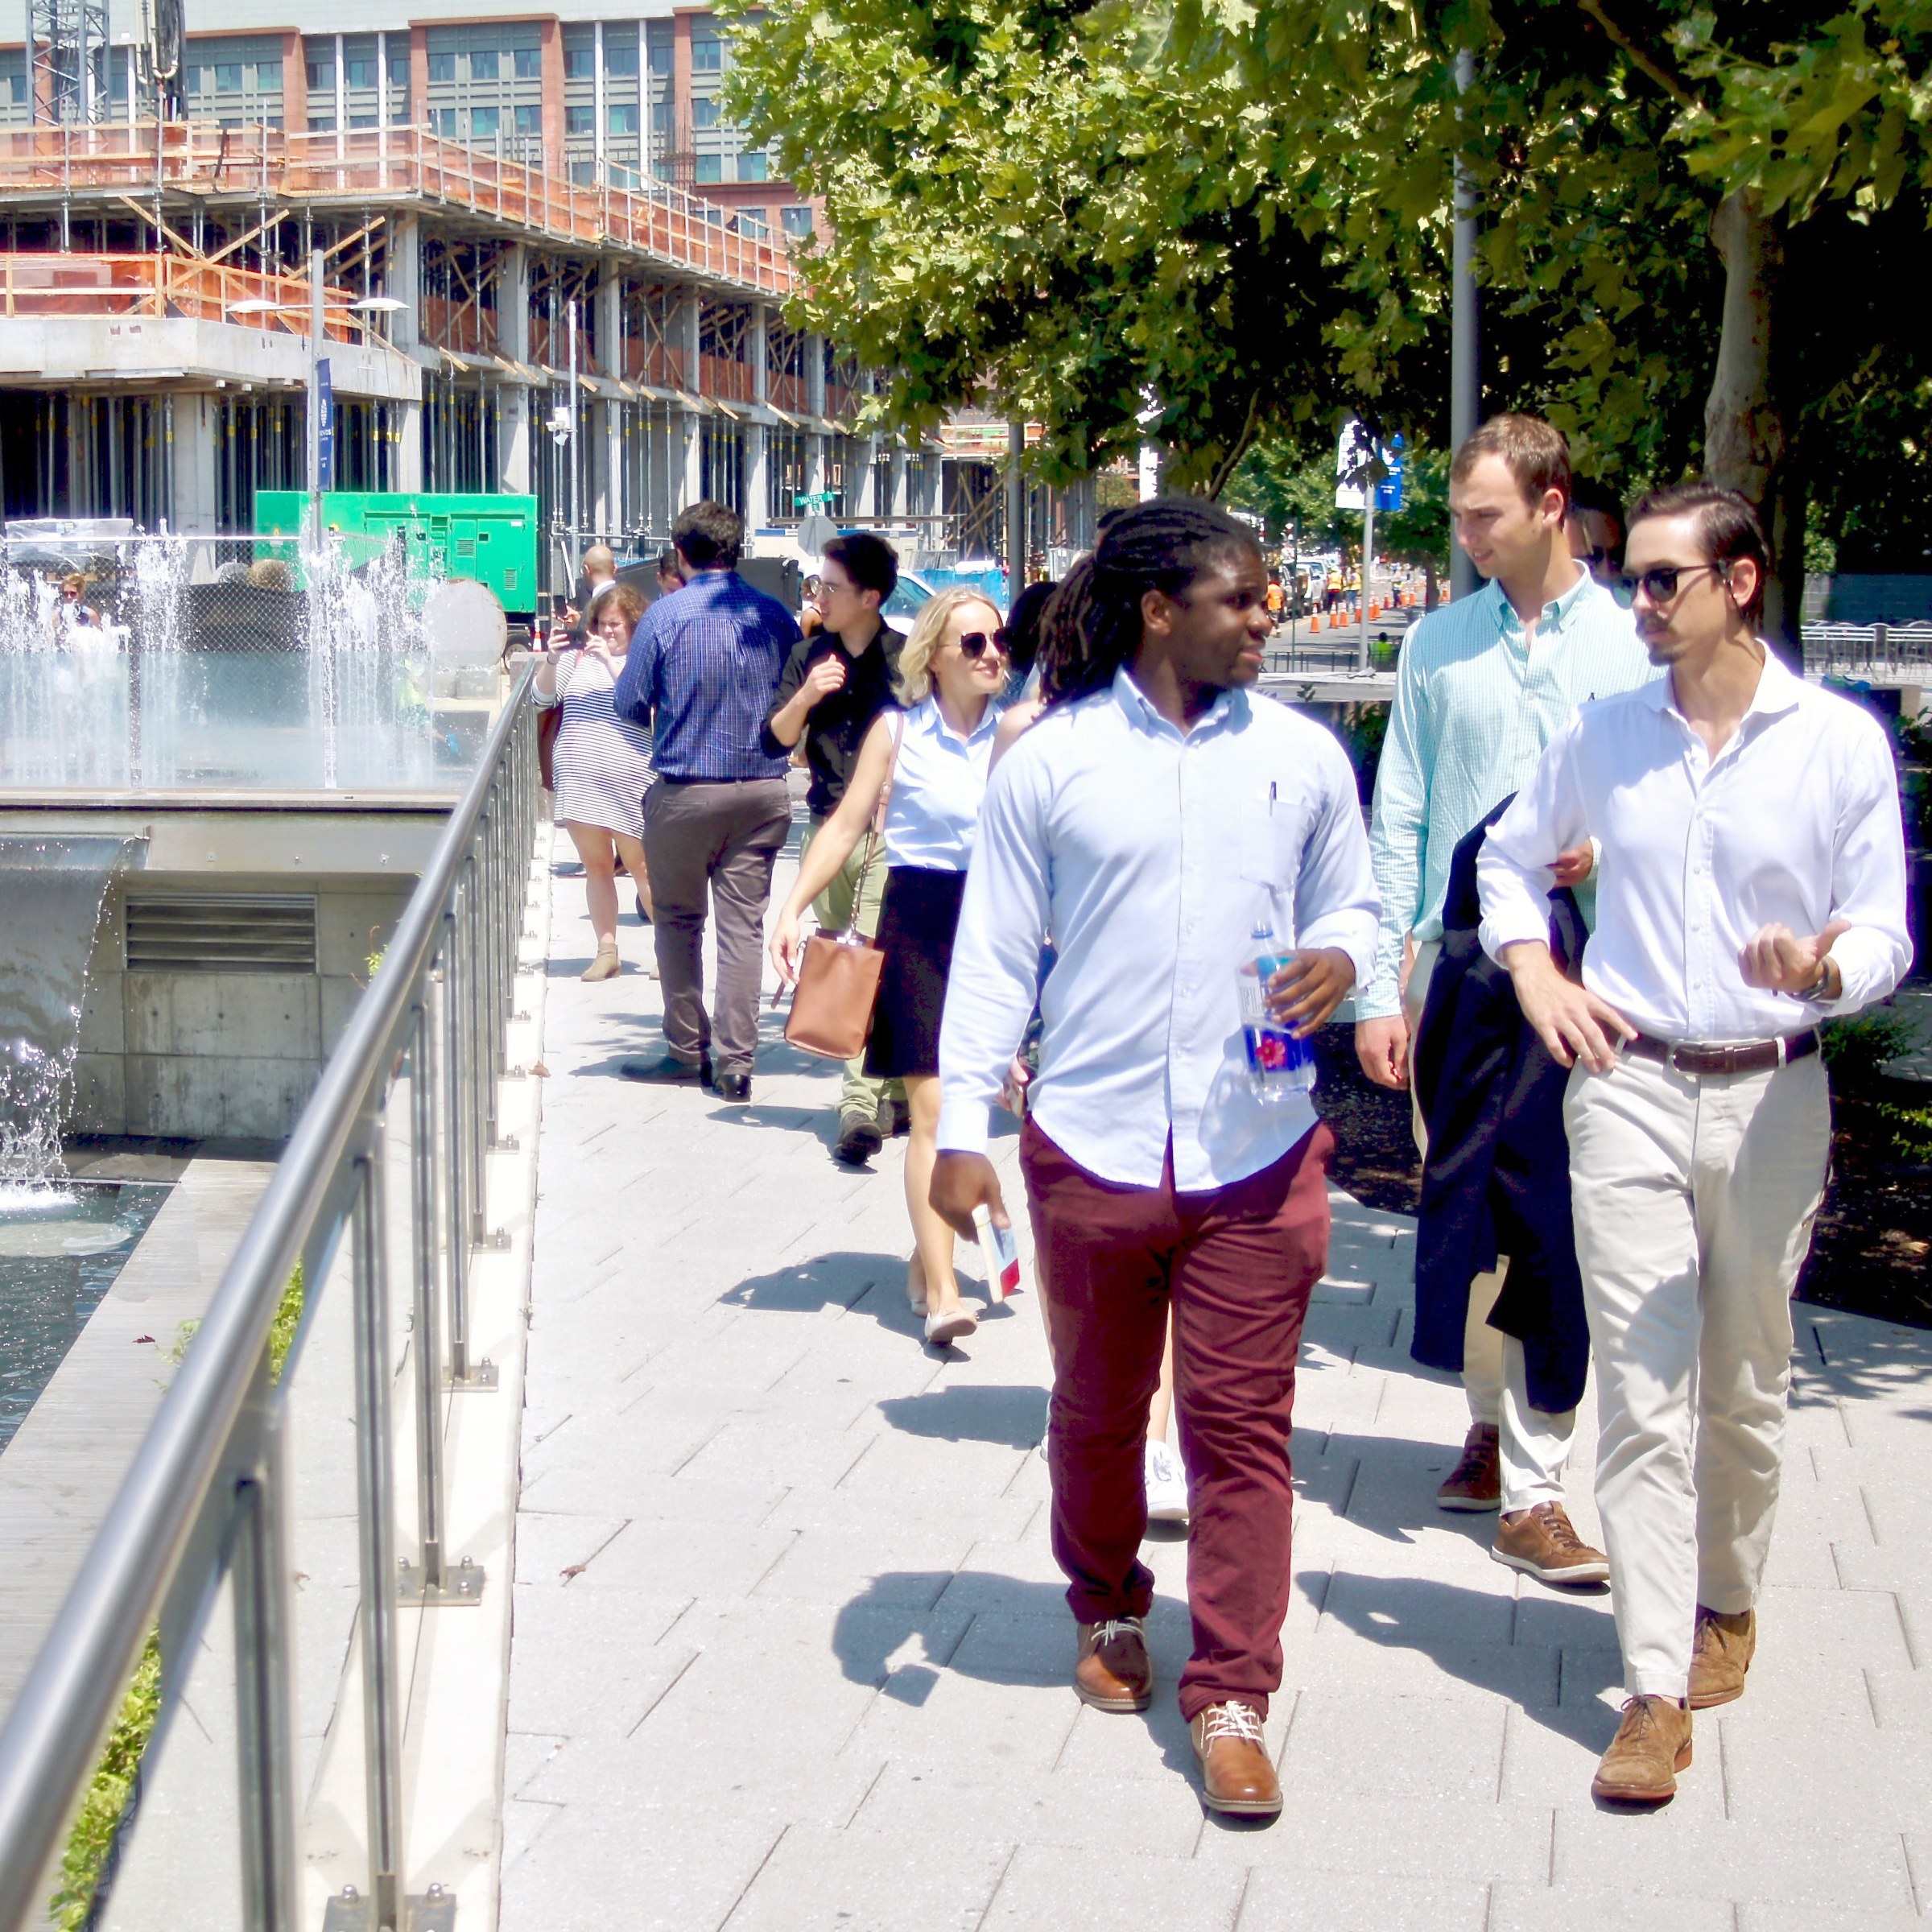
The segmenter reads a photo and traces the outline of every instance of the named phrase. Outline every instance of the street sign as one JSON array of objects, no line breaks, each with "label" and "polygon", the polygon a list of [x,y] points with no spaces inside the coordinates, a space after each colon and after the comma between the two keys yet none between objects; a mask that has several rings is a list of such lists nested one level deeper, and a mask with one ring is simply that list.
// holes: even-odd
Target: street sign
[{"label": "street sign", "polygon": [[333,445],[332,390],[330,361],[322,357],[316,362],[316,386],[318,415],[320,489],[325,493],[333,489]]},{"label": "street sign", "polygon": [[807,511],[828,510],[834,501],[835,493],[828,489],[817,492],[796,493],[794,497],[795,507]]},{"label": "street sign", "polygon": [[821,555],[826,545],[838,535],[836,526],[828,518],[815,510],[802,521],[796,533],[795,540],[800,551],[809,555]]}]

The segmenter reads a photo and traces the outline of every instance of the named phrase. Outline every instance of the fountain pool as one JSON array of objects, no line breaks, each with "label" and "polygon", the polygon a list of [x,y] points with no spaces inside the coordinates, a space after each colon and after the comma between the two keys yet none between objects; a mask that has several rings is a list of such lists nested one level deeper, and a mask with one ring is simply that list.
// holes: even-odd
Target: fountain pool
[{"label": "fountain pool", "polygon": [[[32,1193],[0,1189],[0,1453],[3,1451],[146,1231],[170,1190],[166,1182],[82,1182]],[[155,1339],[165,1348],[178,1338],[166,1335]]]}]

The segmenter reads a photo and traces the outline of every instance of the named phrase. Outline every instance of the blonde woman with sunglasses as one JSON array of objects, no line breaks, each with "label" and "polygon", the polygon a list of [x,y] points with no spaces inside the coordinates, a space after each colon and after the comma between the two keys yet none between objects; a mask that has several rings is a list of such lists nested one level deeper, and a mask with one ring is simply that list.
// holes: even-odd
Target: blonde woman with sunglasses
[{"label": "blonde woman with sunglasses", "polygon": [[998,613],[976,591],[944,591],[924,605],[898,658],[898,693],[907,709],[882,714],[869,731],[841,802],[808,848],[769,942],[771,960],[787,984],[797,979],[803,912],[840,871],[887,795],[883,843],[886,875],[877,941],[885,960],[865,1067],[869,1075],[904,1079],[911,1123],[904,1180],[915,1247],[908,1265],[907,1291],[914,1308],[924,1313],[927,1341],[941,1348],[974,1332],[978,1311],[961,1298],[953,1267],[954,1235],[927,1202],[939,1116],[938,1042],[954,935],[987,778],[1007,671]]}]

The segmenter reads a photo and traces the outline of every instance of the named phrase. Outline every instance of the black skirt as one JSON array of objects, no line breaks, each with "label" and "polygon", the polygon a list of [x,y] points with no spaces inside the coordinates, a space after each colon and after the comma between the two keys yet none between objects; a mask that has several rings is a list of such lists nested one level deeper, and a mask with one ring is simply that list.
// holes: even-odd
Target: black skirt
[{"label": "black skirt", "polygon": [[865,1071],[873,1077],[936,1076],[940,1027],[954,941],[966,879],[965,873],[898,865],[889,869],[882,898],[877,943],[885,958],[865,1058]]}]

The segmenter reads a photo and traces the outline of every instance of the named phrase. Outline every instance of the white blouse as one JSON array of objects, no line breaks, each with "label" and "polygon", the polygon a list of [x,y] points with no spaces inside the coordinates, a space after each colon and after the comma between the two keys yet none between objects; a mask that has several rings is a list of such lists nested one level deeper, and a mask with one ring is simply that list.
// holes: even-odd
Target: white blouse
[{"label": "white blouse", "polygon": [[906,713],[886,823],[886,852],[889,865],[960,872],[968,870],[986,786],[999,712],[989,702],[977,729],[964,737],[946,722],[935,697],[930,696]]}]

